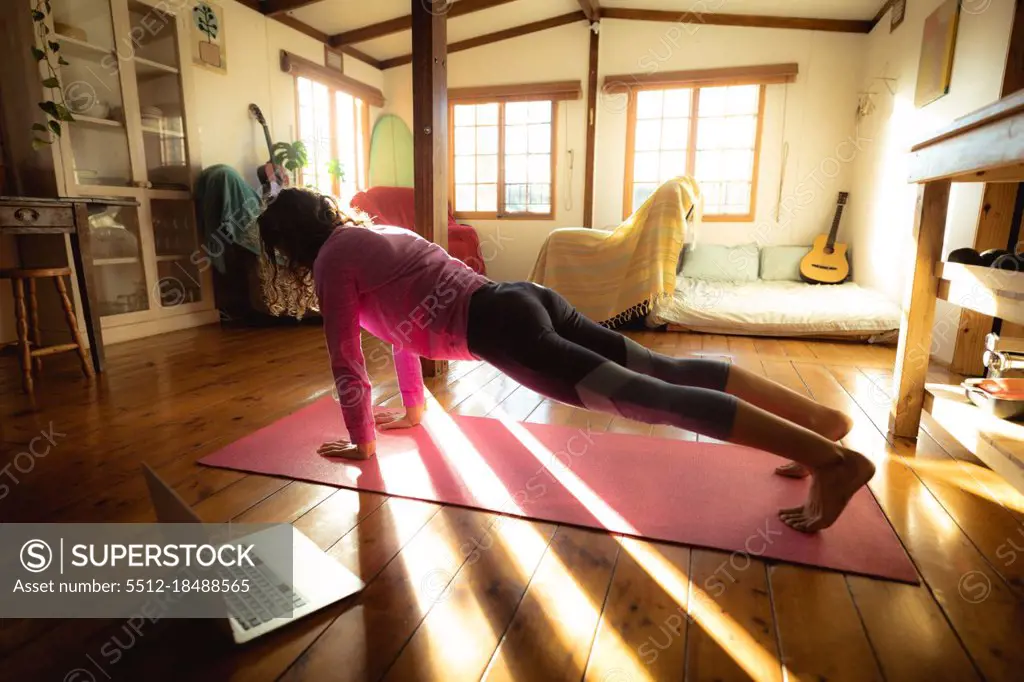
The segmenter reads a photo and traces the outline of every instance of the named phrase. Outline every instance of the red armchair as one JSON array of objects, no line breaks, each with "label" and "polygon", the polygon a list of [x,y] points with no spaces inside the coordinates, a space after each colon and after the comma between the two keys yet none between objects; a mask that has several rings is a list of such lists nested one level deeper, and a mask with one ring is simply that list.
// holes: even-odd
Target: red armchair
[{"label": "red armchair", "polygon": [[[391,225],[414,230],[415,220],[414,192],[412,188],[395,187],[375,187],[354,195],[350,206],[369,215],[375,224]],[[448,236],[448,250],[453,257],[457,258],[482,275],[486,275],[486,267],[481,254],[479,236],[473,227],[457,223],[449,209]]]}]

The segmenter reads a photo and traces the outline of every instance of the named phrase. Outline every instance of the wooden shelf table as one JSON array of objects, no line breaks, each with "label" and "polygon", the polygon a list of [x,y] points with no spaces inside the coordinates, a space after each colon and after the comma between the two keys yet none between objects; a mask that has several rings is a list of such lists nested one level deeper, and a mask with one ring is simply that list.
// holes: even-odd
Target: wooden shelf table
[{"label": "wooden shelf table", "polygon": [[[909,181],[919,185],[914,228],[915,243],[911,278],[908,284],[894,372],[895,390],[888,429],[893,436],[916,439],[923,409],[934,406],[934,399],[926,400],[926,377],[931,353],[936,300],[940,299],[984,314],[1024,324],[1024,273],[941,262],[950,188],[953,182],[1024,182],[1024,89],[959,119],[911,149]],[[971,413],[975,437],[959,438],[981,459],[1018,488],[1024,490],[1024,428],[1001,428],[979,409],[960,400],[956,414]],[[948,389],[944,394],[943,405],[951,405]]]},{"label": "wooden shelf table", "polygon": [[93,366],[96,374],[104,371],[104,349],[98,310],[92,298],[96,289],[93,269],[94,261],[92,255],[88,209],[89,205],[138,207],[138,202],[131,199],[112,197],[74,197],[55,199],[0,196],[0,234],[15,236],[56,236],[69,238],[74,272],[77,280],[82,306],[82,312],[89,341]]}]

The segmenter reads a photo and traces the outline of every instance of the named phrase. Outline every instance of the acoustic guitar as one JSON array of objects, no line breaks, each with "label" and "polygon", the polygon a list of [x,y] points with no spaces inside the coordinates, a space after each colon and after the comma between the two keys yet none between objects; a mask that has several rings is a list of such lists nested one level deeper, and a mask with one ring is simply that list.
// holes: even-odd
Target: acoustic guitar
[{"label": "acoustic guitar", "polygon": [[260,108],[255,104],[249,104],[249,112],[262,127],[268,149],[269,161],[257,169],[257,175],[263,189],[264,196],[269,196],[275,194],[281,189],[289,187],[290,183],[290,178],[286,169],[274,163],[273,154],[273,142],[267,122]]},{"label": "acoustic guitar", "polygon": [[849,277],[850,269],[847,253],[848,248],[846,244],[836,243],[836,239],[843,211],[848,198],[849,192],[840,192],[838,196],[836,211],[830,231],[827,235],[820,235],[815,238],[812,249],[802,260],[800,266],[800,272],[803,280],[810,283],[829,284],[838,284],[843,282]]}]

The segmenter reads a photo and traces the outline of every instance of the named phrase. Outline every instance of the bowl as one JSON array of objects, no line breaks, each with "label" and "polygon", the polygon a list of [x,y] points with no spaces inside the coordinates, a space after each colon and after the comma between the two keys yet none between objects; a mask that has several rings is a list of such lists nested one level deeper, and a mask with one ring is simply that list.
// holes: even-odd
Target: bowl
[{"label": "bowl", "polygon": [[110,106],[107,102],[96,99],[91,107],[84,112],[85,115],[93,118],[102,119],[108,119],[112,111]]},{"label": "bowl", "polygon": [[1016,378],[1002,378],[998,379],[972,379],[966,380],[961,384],[967,397],[977,406],[992,415],[1002,419],[1019,419],[1024,416],[1024,379]]}]

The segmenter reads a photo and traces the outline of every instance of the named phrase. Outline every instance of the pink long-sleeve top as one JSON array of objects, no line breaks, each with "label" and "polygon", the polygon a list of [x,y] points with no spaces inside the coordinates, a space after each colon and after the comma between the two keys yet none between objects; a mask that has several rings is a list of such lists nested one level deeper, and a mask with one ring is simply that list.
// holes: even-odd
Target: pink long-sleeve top
[{"label": "pink long-sleeve top", "polygon": [[[313,276],[323,319],[330,359],[345,424],[352,442],[362,444],[375,440],[370,384],[361,345],[360,327],[392,345],[401,396],[406,407],[422,405],[425,397],[419,357],[441,360],[475,359],[467,346],[467,319],[471,294],[489,281],[446,253],[442,248],[405,229],[391,226],[340,227],[326,240],[313,265]],[[371,363],[386,362],[386,357],[370,356]]]}]

